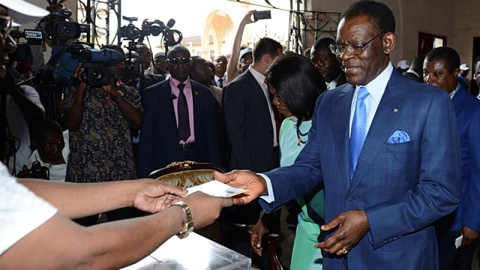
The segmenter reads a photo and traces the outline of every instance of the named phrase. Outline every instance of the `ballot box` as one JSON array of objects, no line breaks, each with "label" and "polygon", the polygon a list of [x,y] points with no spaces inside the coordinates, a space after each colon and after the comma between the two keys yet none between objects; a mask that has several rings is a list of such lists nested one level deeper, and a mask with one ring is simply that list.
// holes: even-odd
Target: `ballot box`
[{"label": "ballot box", "polygon": [[122,269],[127,270],[217,270],[251,269],[251,259],[243,255],[225,247],[215,242],[196,233],[192,233],[186,238],[180,239],[176,236],[172,237],[148,256],[135,264]]}]

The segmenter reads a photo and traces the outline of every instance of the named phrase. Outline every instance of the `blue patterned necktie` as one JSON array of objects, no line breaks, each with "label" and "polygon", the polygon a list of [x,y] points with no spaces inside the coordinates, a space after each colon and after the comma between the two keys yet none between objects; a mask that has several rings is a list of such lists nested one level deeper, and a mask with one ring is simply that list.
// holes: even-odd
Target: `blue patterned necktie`
[{"label": "blue patterned necktie", "polygon": [[181,83],[179,85],[178,83],[179,93],[178,102],[177,106],[178,114],[178,128],[180,142],[181,141],[187,142],[185,141],[190,137],[190,133],[189,114],[187,101],[183,91],[185,86],[185,84]]},{"label": "blue patterned necktie", "polygon": [[367,132],[367,112],[364,100],[368,97],[369,94],[366,88],[362,86],[358,89],[355,111],[352,124],[350,140],[350,175],[352,180],[355,171],[358,159],[364,144]]}]

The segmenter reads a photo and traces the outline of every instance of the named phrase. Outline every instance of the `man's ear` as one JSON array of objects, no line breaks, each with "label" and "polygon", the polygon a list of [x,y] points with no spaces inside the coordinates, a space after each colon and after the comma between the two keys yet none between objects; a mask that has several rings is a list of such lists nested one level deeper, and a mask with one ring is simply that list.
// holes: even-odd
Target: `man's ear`
[{"label": "man's ear", "polygon": [[390,54],[395,46],[396,42],[396,35],[392,32],[387,32],[384,36],[382,40],[383,44],[383,48],[384,54]]},{"label": "man's ear", "polygon": [[452,73],[454,73],[452,74],[456,77],[459,75],[460,71],[460,69],[459,68],[455,68]]},{"label": "man's ear", "polygon": [[272,60],[269,54],[265,54],[261,57],[261,61],[262,61],[264,65],[269,65],[269,64]]}]

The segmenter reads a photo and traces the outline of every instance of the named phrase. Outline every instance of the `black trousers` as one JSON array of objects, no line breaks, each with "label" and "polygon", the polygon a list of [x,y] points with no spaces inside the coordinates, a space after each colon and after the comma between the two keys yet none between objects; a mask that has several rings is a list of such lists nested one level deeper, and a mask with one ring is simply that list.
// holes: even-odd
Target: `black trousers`
[{"label": "black trousers", "polygon": [[455,239],[461,235],[460,231],[448,231],[441,234],[438,238],[439,257],[440,263],[440,270],[471,270],[474,251],[476,245],[472,245],[462,248],[456,249],[455,244]]}]

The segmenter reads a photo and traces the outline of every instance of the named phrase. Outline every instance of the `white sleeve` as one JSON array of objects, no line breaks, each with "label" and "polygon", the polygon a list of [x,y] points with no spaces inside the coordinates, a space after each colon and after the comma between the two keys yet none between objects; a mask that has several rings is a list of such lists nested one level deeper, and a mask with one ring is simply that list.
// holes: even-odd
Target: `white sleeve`
[{"label": "white sleeve", "polygon": [[8,169],[0,162],[0,256],[7,250],[25,236],[51,218],[57,211],[57,209],[36,195],[24,186],[18,183],[15,178],[9,175]]},{"label": "white sleeve", "polygon": [[39,94],[36,89],[31,86],[27,85],[21,85],[20,87],[23,91],[26,98],[27,98],[37,106],[44,112],[45,112],[44,106],[42,105]]},{"label": "white sleeve", "polygon": [[267,186],[268,195],[264,195],[260,196],[260,200],[261,199],[265,200],[269,204],[275,201],[275,199],[273,189],[270,178],[267,176],[261,173],[256,174],[264,178],[266,182]]}]

